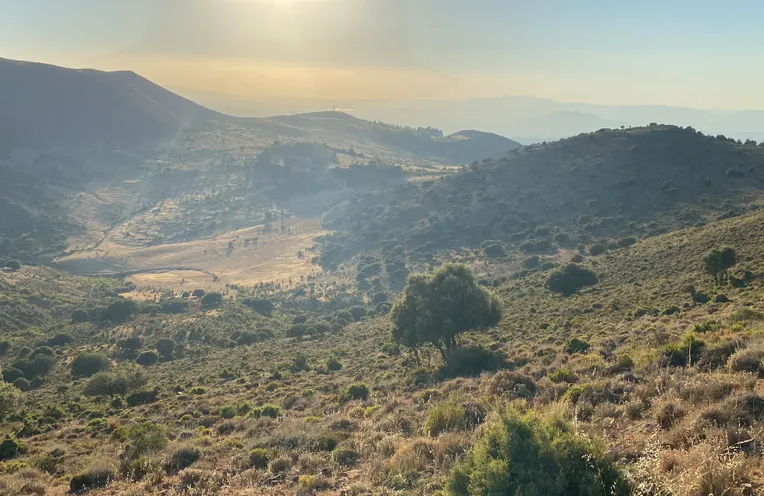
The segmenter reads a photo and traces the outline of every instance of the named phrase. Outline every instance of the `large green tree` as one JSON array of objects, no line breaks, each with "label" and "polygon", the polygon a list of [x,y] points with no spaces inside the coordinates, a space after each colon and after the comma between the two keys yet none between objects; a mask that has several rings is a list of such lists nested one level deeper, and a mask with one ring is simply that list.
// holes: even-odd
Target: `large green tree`
[{"label": "large green tree", "polygon": [[708,253],[704,260],[705,268],[706,272],[713,276],[717,285],[722,285],[728,276],[728,270],[737,264],[737,258],[735,250],[729,247],[725,247],[720,249],[715,249]]},{"label": "large green tree", "polygon": [[440,351],[444,359],[448,358],[449,352],[458,347],[457,336],[465,331],[489,328],[498,324],[502,314],[499,300],[493,293],[479,286],[472,271],[465,265],[449,263],[443,266],[432,274],[414,274],[409,277],[407,286],[391,310],[391,317],[394,324],[393,337],[397,343],[410,347],[415,350],[422,345],[431,344]]}]

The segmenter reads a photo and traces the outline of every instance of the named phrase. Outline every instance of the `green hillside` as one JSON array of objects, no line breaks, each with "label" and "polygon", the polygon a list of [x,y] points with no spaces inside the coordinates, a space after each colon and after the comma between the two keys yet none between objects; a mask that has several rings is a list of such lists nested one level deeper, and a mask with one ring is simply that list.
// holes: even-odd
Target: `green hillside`
[{"label": "green hillside", "polygon": [[[581,265],[595,272],[598,282],[566,298],[548,290],[548,282],[553,270],[533,269],[520,272],[494,287],[503,307],[503,319],[496,329],[461,334],[458,349],[445,365],[436,350],[420,349],[419,360],[393,340],[386,306],[363,301],[345,284],[308,281],[287,292],[274,287],[239,288],[221,299],[159,293],[124,310],[118,285],[85,295],[72,290],[91,281],[28,268],[0,275],[7,300],[32,304],[40,315],[4,335],[2,367],[7,379],[30,368],[35,356],[51,356],[44,375],[25,379],[20,405],[1,424],[23,444],[23,450],[4,462],[0,484],[12,493],[32,482],[57,495],[86,480],[101,486],[101,476],[110,478],[104,494],[162,489],[169,494],[254,491],[259,494],[407,494],[458,493],[461,477],[476,478],[481,466],[478,452],[500,426],[535,426],[568,421],[576,433],[594,438],[598,447],[587,447],[577,434],[555,434],[558,444],[571,442],[597,456],[603,470],[615,470],[634,494],[753,494],[764,485],[759,471],[763,394],[756,379],[764,369],[761,337],[764,323],[764,214],[754,213],[658,236],[584,260]],[[705,269],[705,256],[724,245],[735,250],[737,262],[720,286]],[[72,378],[73,358],[87,351],[108,357],[111,371],[91,378]],[[550,431],[533,431],[541,444]],[[496,406],[514,400],[508,412]],[[93,450],[111,456],[92,457]]]},{"label": "green hillside", "polygon": [[554,251],[558,248],[594,247],[595,252],[675,229],[739,214],[756,207],[761,193],[764,164],[764,149],[753,142],[742,144],[723,137],[709,137],[690,129],[657,125],[644,128],[606,130],[518,150],[504,158],[488,160],[439,181],[399,187],[396,191],[359,197],[326,217],[325,225],[338,233],[325,242],[321,263],[329,268],[360,251],[381,249],[386,252],[401,245],[414,262],[448,250],[479,246],[486,241],[495,241],[506,250],[518,250],[530,254]]}]

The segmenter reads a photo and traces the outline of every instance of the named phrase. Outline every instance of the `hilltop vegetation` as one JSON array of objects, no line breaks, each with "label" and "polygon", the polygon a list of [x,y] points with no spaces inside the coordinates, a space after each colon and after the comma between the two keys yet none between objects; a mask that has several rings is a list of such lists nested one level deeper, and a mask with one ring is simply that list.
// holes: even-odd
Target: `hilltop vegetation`
[{"label": "hilltop vegetation", "polygon": [[739,143],[723,137],[709,137],[690,129],[658,125],[644,128],[601,131],[511,152],[507,157],[473,164],[469,169],[435,182],[403,185],[392,191],[358,197],[326,218],[325,227],[339,232],[325,241],[321,264],[331,268],[359,251],[378,250],[386,254],[401,247],[414,262],[451,250],[494,245],[497,256],[507,249],[533,255],[563,249],[587,247],[592,254],[633,243],[637,239],[741,213],[755,207],[760,194],[764,164],[764,149],[754,143]]}]

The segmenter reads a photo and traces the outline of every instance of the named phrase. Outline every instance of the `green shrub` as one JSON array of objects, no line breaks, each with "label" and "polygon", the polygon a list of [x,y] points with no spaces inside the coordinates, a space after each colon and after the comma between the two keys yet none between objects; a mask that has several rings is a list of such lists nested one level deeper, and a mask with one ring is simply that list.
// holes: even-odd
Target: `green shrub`
[{"label": "green shrub", "polygon": [[201,308],[205,310],[215,308],[221,305],[223,300],[222,294],[215,292],[205,294],[201,299]]},{"label": "green shrub", "polygon": [[87,423],[86,427],[86,431],[91,435],[95,435],[106,430],[108,423],[105,418],[93,418]]},{"label": "green shrub", "polygon": [[30,380],[36,377],[42,377],[48,374],[53,367],[54,363],[54,359],[52,357],[44,355],[39,355],[28,358],[20,359],[13,363],[13,367],[14,367],[22,371],[25,377]]},{"label": "green shrub", "polygon": [[612,495],[617,496],[627,496],[630,492],[626,480],[613,463],[606,459],[599,447],[590,439],[577,435],[574,429],[562,418],[542,417],[532,412],[522,414],[510,408],[497,413],[483,431],[476,444],[465,460],[454,469],[446,487],[446,494],[450,496],[523,495],[565,496],[569,495],[590,496]]},{"label": "green shrub", "polygon": [[189,302],[185,300],[181,299],[171,299],[173,300],[166,301],[162,303],[161,308],[163,313],[175,314],[179,314],[183,313],[187,311],[189,307]]},{"label": "green shrub", "polygon": [[590,255],[596,256],[606,252],[608,249],[606,244],[599,242],[601,243],[596,243],[587,248]]},{"label": "green shrub", "polygon": [[7,434],[0,444],[0,461],[10,460],[14,458],[24,451],[24,444],[12,434]]},{"label": "green shrub", "polygon": [[11,260],[5,263],[5,267],[11,269],[9,270],[15,271],[20,270],[22,265],[21,264],[18,260]]},{"label": "green shrub", "polygon": [[305,335],[307,331],[307,326],[304,324],[294,324],[288,329],[286,333],[287,337],[299,339]]},{"label": "green shrub", "polygon": [[121,462],[120,471],[131,481],[136,481],[140,480],[148,474],[159,467],[159,463],[155,458],[151,458],[144,456],[140,456],[136,458],[124,458]]},{"label": "green shrub", "polygon": [[564,368],[560,368],[555,370],[548,376],[551,381],[555,383],[576,383],[577,379],[576,375],[569,369]]},{"label": "green shrub", "polygon": [[115,472],[109,468],[102,467],[100,468],[91,469],[73,477],[70,481],[70,492],[74,493],[89,489],[106,487],[110,482],[116,478]]},{"label": "green shrub", "polygon": [[31,388],[30,381],[23,377],[17,379],[13,382],[13,386],[16,388],[20,391],[25,392],[30,390]]},{"label": "green shrub", "polygon": [[591,345],[587,342],[575,337],[573,337],[566,343],[565,348],[565,352],[571,354],[578,353],[583,354],[587,352]]},{"label": "green shrub", "polygon": [[24,377],[24,373],[20,370],[14,367],[10,367],[2,370],[2,378],[4,382],[10,384],[14,382],[18,378]]},{"label": "green shrub", "polygon": [[271,452],[267,449],[263,448],[255,448],[249,452],[249,456],[250,466],[257,469],[263,469],[267,468],[272,456]]},{"label": "green shrub", "polygon": [[265,405],[262,407],[253,409],[251,415],[256,418],[265,417],[273,418],[275,419],[281,416],[281,412],[279,408],[275,406],[271,405]]},{"label": "green shrub", "polygon": [[496,352],[477,346],[466,346],[452,350],[447,356],[444,364],[439,371],[440,376],[444,378],[463,377],[467,377],[476,376],[487,371],[496,371],[507,366],[507,363],[504,357],[500,352]]},{"label": "green shrub", "polygon": [[162,359],[167,360],[172,360],[174,355],[175,347],[175,343],[172,339],[166,338],[160,338],[155,345],[155,348],[159,354]]},{"label": "green shrub", "polygon": [[681,310],[678,306],[670,306],[661,311],[661,315],[673,315],[678,314],[682,311]]},{"label": "green shrub", "polygon": [[285,457],[281,457],[274,460],[270,463],[270,471],[275,474],[283,473],[289,471],[291,467],[291,460]]},{"label": "green shrub", "polygon": [[164,468],[168,471],[175,472],[188,468],[202,456],[200,450],[194,447],[184,446],[175,450]]},{"label": "green shrub", "polygon": [[758,321],[764,320],[764,314],[750,308],[741,308],[733,313],[732,318],[733,322]]},{"label": "green shrub", "polygon": [[226,405],[228,406],[221,407],[219,413],[220,417],[224,419],[230,419],[234,418],[237,414],[237,407],[232,405]]},{"label": "green shrub", "polygon": [[124,322],[132,318],[138,312],[138,304],[133,300],[121,298],[115,301],[114,301],[108,305],[101,316],[102,320],[106,320],[115,323],[119,323]]},{"label": "green shrub", "polygon": [[107,372],[100,372],[93,375],[88,381],[83,389],[83,394],[90,396],[113,396],[112,387],[113,376]]},{"label": "green shrub", "polygon": [[345,310],[339,310],[335,315],[334,319],[337,320],[341,320],[346,322],[347,323],[354,321],[354,319],[352,315],[349,311]]},{"label": "green shrub", "polygon": [[678,421],[682,419],[686,414],[686,410],[676,401],[668,401],[658,406],[656,410],[656,419],[661,428],[668,429],[674,425]]},{"label": "green shrub", "polygon": [[720,328],[719,324],[713,321],[707,321],[700,323],[696,323],[694,326],[694,331],[698,333],[704,333],[716,331]]},{"label": "green shrub", "polygon": [[145,351],[138,356],[135,361],[140,365],[147,366],[153,366],[159,362],[159,355],[154,351]]},{"label": "green shrub", "polygon": [[388,301],[388,297],[387,294],[383,293],[377,293],[373,296],[372,301],[372,305],[376,305],[380,303],[384,303]]},{"label": "green shrub", "polygon": [[617,245],[622,248],[634,245],[637,241],[634,237],[629,236],[627,237],[621,238],[616,241]]},{"label": "green shrub", "polygon": [[308,363],[307,357],[301,354],[299,354],[294,358],[294,362],[291,368],[292,372],[309,371],[310,367]]},{"label": "green shrub", "polygon": [[704,347],[697,365],[704,371],[708,371],[720,368],[728,364],[728,359],[739,350],[739,344],[733,341],[729,341],[711,346]]},{"label": "green shrub", "polygon": [[147,378],[143,371],[139,368],[134,366],[131,367],[123,366],[119,369],[112,372],[100,372],[92,376],[86,384],[83,390],[84,394],[90,396],[106,396],[125,395],[130,391],[143,386],[147,383]]},{"label": "green shrub", "polygon": [[754,348],[750,349],[745,349],[737,351],[729,358],[728,366],[731,372],[749,372],[764,376],[764,349],[758,348]]},{"label": "green shrub", "polygon": [[364,317],[366,316],[367,312],[365,308],[361,306],[354,306],[349,309],[349,312],[355,321],[359,321]]},{"label": "green shrub", "polygon": [[0,420],[4,419],[9,415],[15,412],[15,411],[18,406],[21,395],[19,390],[12,385],[6,382],[0,381]]},{"label": "green shrub", "polygon": [[357,383],[349,386],[344,392],[342,396],[344,400],[367,400],[369,396],[370,391],[367,385],[362,383]]},{"label": "green shrub", "polygon": [[682,367],[690,365],[694,365],[698,363],[705,348],[705,342],[696,338],[694,334],[690,333],[684,336],[680,342],[667,345],[663,348],[662,363],[667,366]]},{"label": "green shrub", "polygon": [[400,348],[398,344],[394,343],[386,343],[381,347],[381,352],[389,356],[395,356],[400,355]]},{"label": "green shrub", "polygon": [[38,460],[37,466],[41,471],[49,474],[54,475],[58,472],[59,468],[64,460],[65,451],[59,448],[55,448]]},{"label": "green shrub", "polygon": [[159,390],[156,386],[153,390],[147,390],[137,391],[127,396],[126,400],[129,407],[148,404],[156,402],[158,398]]},{"label": "green shrub", "polygon": [[122,339],[117,342],[119,348],[132,350],[134,351],[140,349],[143,345],[143,339],[140,337],[132,337],[128,338]]},{"label": "green shrub", "polygon": [[243,304],[259,314],[266,316],[271,316],[273,311],[275,310],[275,306],[271,300],[265,299],[245,298],[242,302]]},{"label": "green shrub", "polygon": [[503,245],[499,243],[493,243],[495,244],[490,244],[484,247],[483,250],[484,255],[489,258],[500,258],[506,256],[506,251]]},{"label": "green shrub", "polygon": [[588,286],[592,286],[598,283],[598,277],[593,271],[575,264],[568,264],[563,267],[555,271],[547,280],[547,286],[550,291],[561,294],[567,297],[575,293],[580,289]]},{"label": "green shrub", "polygon": [[106,370],[110,368],[111,364],[110,360],[103,354],[91,352],[84,352],[76,356],[72,361],[70,365],[73,377],[90,377],[98,372]]},{"label": "green shrub", "polygon": [[327,361],[326,368],[329,371],[338,371],[342,369],[342,365],[336,358],[332,357]]},{"label": "green shrub", "polygon": [[308,319],[308,315],[297,315],[292,319],[292,324],[302,324],[306,323]]},{"label": "green shrub", "polygon": [[473,404],[461,404],[455,401],[448,401],[448,402],[434,407],[430,410],[423,426],[423,432],[430,437],[436,437],[442,433],[449,432],[472,430],[485,420],[485,410],[480,406]]},{"label": "green shrub", "polygon": [[39,346],[33,350],[30,356],[32,358],[39,355],[42,355],[50,357],[55,357],[55,351],[51,347],[43,345],[44,346]]},{"label": "green shrub", "polygon": [[162,306],[157,303],[151,302],[145,302],[140,305],[140,313],[153,316],[157,315],[162,312]]},{"label": "green shrub", "polygon": [[351,448],[345,447],[339,447],[332,452],[332,460],[339,465],[345,467],[351,467],[356,465],[358,461],[359,457],[359,453],[355,450]]},{"label": "green shrub", "polygon": [[533,256],[527,257],[527,258],[523,260],[523,265],[525,268],[532,269],[538,267],[541,263],[539,256],[535,255]]},{"label": "green shrub", "polygon": [[505,396],[509,399],[525,398],[528,399],[532,398],[536,395],[537,389],[536,385],[531,377],[510,370],[507,370],[496,373],[491,379],[488,385],[488,390],[490,394],[498,396]]},{"label": "green shrub", "polygon": [[122,435],[129,444],[126,448],[126,453],[129,457],[133,458],[150,453],[158,452],[165,448],[168,441],[166,433],[164,428],[152,422],[144,422],[124,428],[121,432]]}]

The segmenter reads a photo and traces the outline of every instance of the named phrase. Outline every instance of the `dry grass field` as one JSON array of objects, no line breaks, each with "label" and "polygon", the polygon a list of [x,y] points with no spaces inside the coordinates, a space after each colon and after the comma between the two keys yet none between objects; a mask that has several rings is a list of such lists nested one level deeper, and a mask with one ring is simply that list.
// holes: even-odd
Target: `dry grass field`
[{"label": "dry grass field", "polygon": [[287,228],[282,233],[279,221],[271,234],[263,234],[263,226],[244,229],[219,235],[212,238],[180,243],[137,248],[121,245],[111,241],[105,241],[95,250],[77,253],[56,260],[56,265],[76,275],[115,275],[121,273],[128,274],[136,285],[177,290],[197,287],[206,288],[218,288],[227,284],[250,286],[265,282],[296,281],[321,271],[311,263],[312,254],[310,250],[315,244],[315,238],[326,233],[316,220],[292,218],[282,224]]}]

